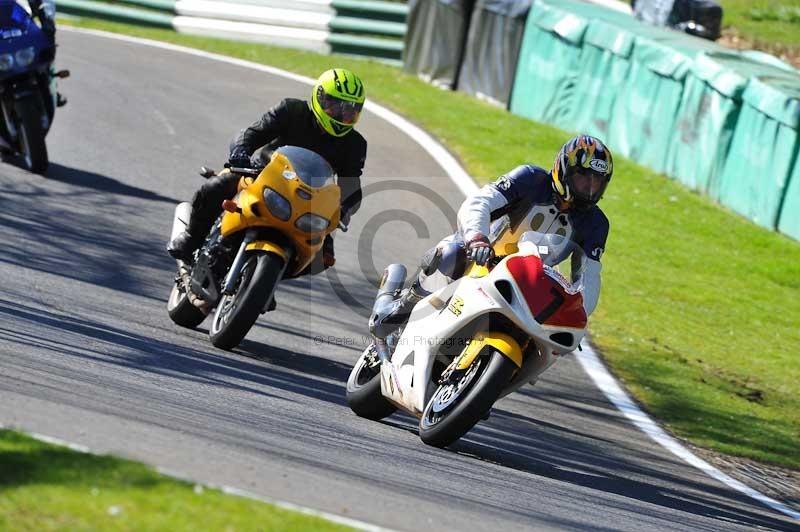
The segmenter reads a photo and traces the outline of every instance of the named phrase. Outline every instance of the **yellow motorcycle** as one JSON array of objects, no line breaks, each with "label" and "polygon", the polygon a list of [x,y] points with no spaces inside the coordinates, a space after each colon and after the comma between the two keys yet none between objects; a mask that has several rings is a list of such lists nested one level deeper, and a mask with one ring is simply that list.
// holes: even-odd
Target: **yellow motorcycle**
[{"label": "yellow motorcycle", "polygon": [[[284,278],[296,276],[310,266],[321,249],[326,236],[339,226],[341,193],[332,168],[321,156],[309,150],[293,146],[286,146],[274,151],[268,165],[262,170],[230,167],[229,172],[241,175],[238,193],[234,199],[223,202],[224,211],[195,255],[192,264],[178,260],[178,273],[167,304],[169,316],[176,324],[191,328],[196,327],[213,311],[213,318],[209,333],[213,345],[230,351],[242,341],[259,316],[270,309],[278,282]],[[185,229],[191,214],[191,205],[185,201],[176,207],[171,238]]]}]

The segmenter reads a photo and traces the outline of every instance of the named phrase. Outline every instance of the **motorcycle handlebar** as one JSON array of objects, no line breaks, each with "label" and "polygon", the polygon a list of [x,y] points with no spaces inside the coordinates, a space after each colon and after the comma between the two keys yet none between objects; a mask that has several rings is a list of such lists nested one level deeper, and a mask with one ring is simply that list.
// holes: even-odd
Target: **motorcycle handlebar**
[{"label": "motorcycle handlebar", "polygon": [[261,173],[261,169],[254,168],[234,167],[228,167],[231,173],[242,175],[257,177]]}]

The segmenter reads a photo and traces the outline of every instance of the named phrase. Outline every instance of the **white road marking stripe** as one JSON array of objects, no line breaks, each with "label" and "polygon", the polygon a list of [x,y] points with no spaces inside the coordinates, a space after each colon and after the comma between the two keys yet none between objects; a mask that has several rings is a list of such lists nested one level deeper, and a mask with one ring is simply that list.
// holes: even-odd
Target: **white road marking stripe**
[{"label": "white road marking stripe", "polygon": [[633,401],[607,369],[593,348],[587,345],[583,347],[583,352],[577,354],[577,358],[584,369],[597,386],[615,406],[621,412],[639,429],[660,445],[681,459],[717,480],[742,493],[768,506],[793,518],[800,520],[800,512],[794,510],[779,501],[771,498],[731,477],[697,456],[661,428]]},{"label": "white road marking stripe", "polygon": [[[730,477],[712,465],[698,457],[664,431],[634,403],[604,366],[593,349],[587,346],[582,356],[577,357],[583,368],[609,400],[642,431],[660,445],[683,460],[733,489],[742,493],[794,519],[800,520],[800,513]],[[419,128],[392,111],[375,103],[367,102],[365,108],[387,120],[414,140],[441,165],[452,180],[466,196],[479,187],[453,156],[436,140]],[[162,42],[122,35],[103,31],[64,27],[63,29],[131,42],[194,55],[265,72],[312,85],[315,80],[276,68],[238,59]]]}]

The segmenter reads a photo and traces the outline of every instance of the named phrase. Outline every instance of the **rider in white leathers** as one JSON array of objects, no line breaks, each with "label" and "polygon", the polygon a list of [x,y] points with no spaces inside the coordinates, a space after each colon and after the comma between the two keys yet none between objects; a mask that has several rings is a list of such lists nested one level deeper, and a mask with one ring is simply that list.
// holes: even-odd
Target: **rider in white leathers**
[{"label": "rider in white leathers", "polygon": [[[489,240],[490,228],[493,221],[508,215],[510,236],[520,235],[527,230],[557,234],[574,241],[583,249],[588,260],[583,276],[585,309],[588,316],[596,308],[600,291],[601,260],[609,231],[609,221],[597,205],[613,174],[613,155],[599,139],[583,135],[571,139],[562,146],[551,171],[531,165],[519,166],[467,198],[458,211],[458,231],[444,239],[424,255],[419,276],[395,303],[393,310],[378,319],[373,325],[373,331],[396,325],[402,326],[419,300],[462,276],[470,260],[484,265],[493,258],[495,252]],[[530,227],[520,227],[522,221],[528,221]]]}]

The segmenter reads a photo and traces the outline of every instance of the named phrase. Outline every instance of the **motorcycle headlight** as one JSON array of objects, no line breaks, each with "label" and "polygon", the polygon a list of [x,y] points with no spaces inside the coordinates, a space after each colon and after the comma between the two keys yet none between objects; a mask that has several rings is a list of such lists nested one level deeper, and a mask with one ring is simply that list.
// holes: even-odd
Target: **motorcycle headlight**
[{"label": "motorcycle headlight", "polygon": [[35,58],[36,52],[33,46],[25,48],[19,50],[15,53],[15,57],[17,64],[21,67],[26,67],[30,65]]},{"label": "motorcycle headlight", "polygon": [[268,209],[272,215],[283,221],[288,221],[291,216],[291,205],[287,199],[277,192],[269,188],[264,188],[263,197]]},{"label": "motorcycle headlight", "polygon": [[321,216],[311,213],[307,213],[297,219],[295,223],[296,227],[304,232],[315,233],[324,231],[330,224],[329,220]]},{"label": "motorcycle headlight", "polygon": [[10,54],[0,54],[0,71],[6,71],[12,69],[14,64],[14,57]]}]

